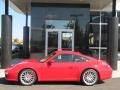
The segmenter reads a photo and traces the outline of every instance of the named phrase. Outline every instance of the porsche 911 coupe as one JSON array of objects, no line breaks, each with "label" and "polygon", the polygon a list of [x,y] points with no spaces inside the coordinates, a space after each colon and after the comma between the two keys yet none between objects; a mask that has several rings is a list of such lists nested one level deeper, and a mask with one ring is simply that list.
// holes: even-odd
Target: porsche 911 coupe
[{"label": "porsche 911 coupe", "polygon": [[110,66],[106,62],[102,60],[98,60],[95,58],[88,56],[85,55],[78,52],[69,51],[63,50],[59,50],[61,51],[56,51],[49,56],[50,57],[44,57],[46,58],[39,60],[41,61],[35,60],[25,60],[20,62],[16,64],[14,64],[5,69],[5,76],[6,80],[10,81],[14,81],[19,82],[23,85],[31,85],[35,83],[36,82],[45,82],[52,81],[50,82],[57,81],[68,81],[81,82],[85,85],[86,85],[90,86],[95,84],[99,81],[103,80],[110,79],[112,75],[112,70]]}]

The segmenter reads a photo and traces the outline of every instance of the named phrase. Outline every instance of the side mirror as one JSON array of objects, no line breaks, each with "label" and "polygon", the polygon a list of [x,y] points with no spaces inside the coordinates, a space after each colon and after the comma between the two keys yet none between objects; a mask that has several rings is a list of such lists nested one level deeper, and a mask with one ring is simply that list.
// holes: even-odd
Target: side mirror
[{"label": "side mirror", "polygon": [[51,60],[46,63],[49,65],[50,65],[55,61]]}]

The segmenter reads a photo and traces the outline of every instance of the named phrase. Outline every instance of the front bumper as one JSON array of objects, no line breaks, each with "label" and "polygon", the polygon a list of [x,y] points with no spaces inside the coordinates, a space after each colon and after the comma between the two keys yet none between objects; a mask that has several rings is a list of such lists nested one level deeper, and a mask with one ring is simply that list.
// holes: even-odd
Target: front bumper
[{"label": "front bumper", "polygon": [[17,75],[15,71],[9,70],[6,69],[5,72],[5,79],[8,81],[18,81],[18,79]]}]

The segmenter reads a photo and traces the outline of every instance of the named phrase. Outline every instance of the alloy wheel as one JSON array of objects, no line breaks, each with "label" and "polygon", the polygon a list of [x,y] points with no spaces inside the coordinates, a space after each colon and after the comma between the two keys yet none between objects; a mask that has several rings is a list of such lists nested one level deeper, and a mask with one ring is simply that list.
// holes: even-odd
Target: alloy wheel
[{"label": "alloy wheel", "polygon": [[90,86],[95,84],[98,80],[98,73],[93,69],[89,69],[85,71],[82,76],[82,81],[85,85]]},{"label": "alloy wheel", "polygon": [[22,71],[19,76],[19,80],[22,85],[32,85],[36,80],[36,74],[33,70],[29,69],[26,69]]}]

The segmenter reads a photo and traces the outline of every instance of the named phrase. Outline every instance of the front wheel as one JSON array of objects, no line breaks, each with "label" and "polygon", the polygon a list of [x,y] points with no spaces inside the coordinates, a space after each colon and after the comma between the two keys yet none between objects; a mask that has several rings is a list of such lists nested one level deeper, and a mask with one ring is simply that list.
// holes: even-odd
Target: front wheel
[{"label": "front wheel", "polygon": [[37,78],[35,71],[34,71],[31,69],[24,69],[24,70],[20,72],[19,76],[19,80],[22,85],[27,85],[25,86],[32,85],[34,82],[35,84],[35,82]]},{"label": "front wheel", "polygon": [[98,74],[96,70],[92,69],[87,69],[89,70],[84,71],[81,78],[83,83],[84,84],[88,86],[90,86],[96,84],[98,80]]}]

